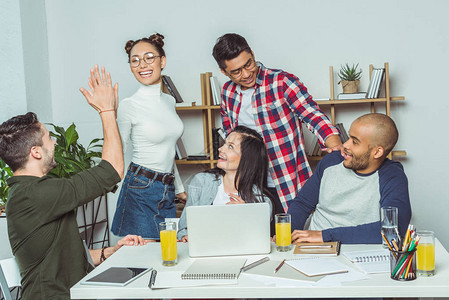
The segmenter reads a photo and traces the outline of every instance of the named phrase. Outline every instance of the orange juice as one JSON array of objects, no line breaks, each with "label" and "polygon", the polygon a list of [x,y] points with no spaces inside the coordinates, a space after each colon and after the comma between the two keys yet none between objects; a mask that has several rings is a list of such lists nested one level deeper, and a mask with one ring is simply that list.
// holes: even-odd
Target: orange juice
[{"label": "orange juice", "polygon": [[433,243],[419,243],[417,249],[417,269],[420,271],[426,271],[424,272],[433,271],[435,268],[435,247]]},{"label": "orange juice", "polygon": [[[160,233],[161,250],[163,263],[164,265],[170,265],[171,263],[176,264],[177,256],[177,245],[176,230],[161,230]],[[166,263],[164,264],[164,262],[168,262]]]},{"label": "orange juice", "polygon": [[291,245],[291,224],[289,223],[277,223],[275,224],[276,238],[276,244],[277,246],[286,247]]}]

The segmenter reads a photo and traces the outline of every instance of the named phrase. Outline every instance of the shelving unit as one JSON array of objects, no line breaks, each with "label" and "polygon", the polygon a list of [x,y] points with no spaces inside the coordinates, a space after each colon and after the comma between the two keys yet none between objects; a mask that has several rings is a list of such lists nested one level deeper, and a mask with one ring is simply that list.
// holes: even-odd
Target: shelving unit
[{"label": "shelving unit", "polygon": [[211,71],[206,73],[201,73],[200,75],[202,91],[202,105],[196,106],[180,107],[176,107],[176,112],[191,111],[197,111],[202,113],[203,128],[204,154],[209,155],[209,159],[203,160],[189,160],[185,159],[179,160],[175,160],[176,164],[181,165],[196,165],[200,164],[207,165],[211,168],[215,167],[217,160],[213,154],[212,131],[214,127],[215,121],[215,114],[221,107],[217,105],[213,105],[211,89],[210,83]]},{"label": "shelving unit", "polygon": [[[406,99],[402,96],[395,97],[391,97],[390,92],[389,64],[388,61],[384,63],[385,73],[384,81],[385,85],[385,97],[381,98],[367,99],[362,99],[340,100],[335,99],[334,82],[334,73],[332,65],[329,67],[330,87],[330,100],[316,101],[319,106],[330,106],[330,116],[332,124],[336,125],[336,106],[343,105],[348,106],[346,105],[365,104],[370,104],[370,112],[375,114],[375,103],[385,103],[386,115],[390,116],[391,110],[391,101],[401,101]],[[406,156],[407,154],[405,150],[394,150],[390,153],[389,158],[393,156]],[[373,65],[370,65],[369,68],[370,80],[372,75],[373,69]],[[318,160],[322,157],[311,157],[307,159],[314,160]]]}]

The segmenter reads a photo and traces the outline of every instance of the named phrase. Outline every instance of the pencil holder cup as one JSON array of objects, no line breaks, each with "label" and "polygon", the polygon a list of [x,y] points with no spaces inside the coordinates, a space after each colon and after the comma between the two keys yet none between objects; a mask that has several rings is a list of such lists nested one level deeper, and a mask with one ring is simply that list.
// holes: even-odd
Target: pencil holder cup
[{"label": "pencil holder cup", "polygon": [[404,281],[408,281],[416,279],[416,249],[409,251],[400,251],[390,250],[390,266],[391,278],[395,280]]}]

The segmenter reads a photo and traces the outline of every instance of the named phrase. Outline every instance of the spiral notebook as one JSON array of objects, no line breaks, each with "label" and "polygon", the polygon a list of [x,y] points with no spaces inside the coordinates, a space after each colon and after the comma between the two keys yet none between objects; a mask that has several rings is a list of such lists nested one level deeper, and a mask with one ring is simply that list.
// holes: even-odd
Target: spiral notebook
[{"label": "spiral notebook", "polygon": [[237,279],[240,273],[241,269],[245,264],[247,258],[200,258],[195,260],[192,264],[181,276],[182,279],[191,279],[195,280],[208,279]]},{"label": "spiral notebook", "polygon": [[390,271],[390,260],[389,251],[385,249],[381,249],[377,250],[357,251],[345,252],[344,251],[343,255],[366,273],[382,273]]}]

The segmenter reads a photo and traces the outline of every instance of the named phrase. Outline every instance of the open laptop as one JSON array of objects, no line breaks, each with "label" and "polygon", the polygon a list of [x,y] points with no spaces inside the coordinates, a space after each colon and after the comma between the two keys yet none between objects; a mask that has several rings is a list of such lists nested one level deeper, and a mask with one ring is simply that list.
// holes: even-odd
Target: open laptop
[{"label": "open laptop", "polygon": [[262,254],[269,253],[271,249],[270,240],[270,207],[268,203],[248,203],[246,204],[191,206],[187,207],[186,211],[188,235],[189,256],[193,257],[210,256],[241,255]]}]

